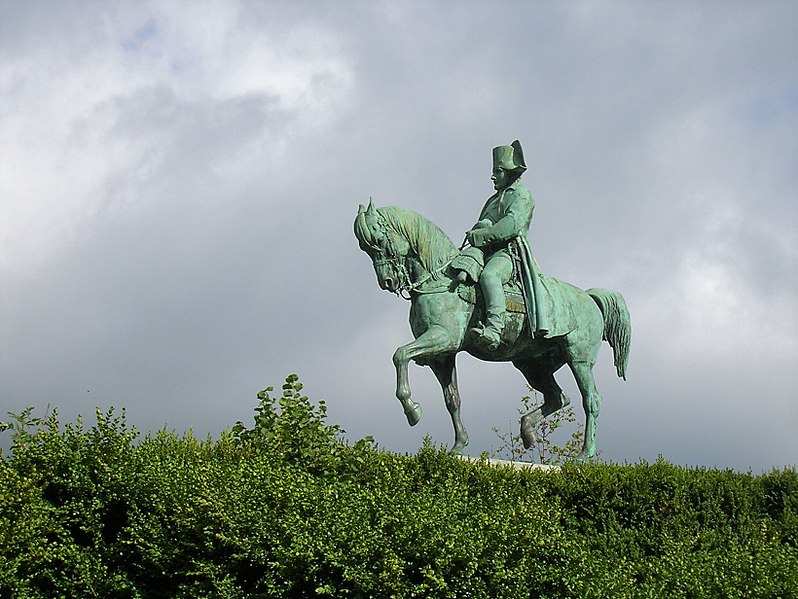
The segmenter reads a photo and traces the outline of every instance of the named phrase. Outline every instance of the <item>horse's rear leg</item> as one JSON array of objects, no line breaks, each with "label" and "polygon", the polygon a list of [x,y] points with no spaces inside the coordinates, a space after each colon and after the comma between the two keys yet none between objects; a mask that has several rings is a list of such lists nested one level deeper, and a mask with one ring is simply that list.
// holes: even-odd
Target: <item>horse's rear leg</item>
[{"label": "horse's rear leg", "polygon": [[450,354],[430,363],[430,367],[441,385],[446,406],[451,416],[455,435],[455,441],[451,451],[459,454],[468,444],[468,435],[460,417],[461,400],[458,387],[455,360],[455,354]]},{"label": "horse's rear leg", "polygon": [[592,371],[593,363],[587,362],[574,362],[568,363],[571,369],[582,396],[584,410],[586,415],[584,440],[583,447],[576,459],[584,461],[595,456],[595,442],[597,426],[597,420],[599,415],[602,399],[596,387]]},{"label": "horse's rear leg", "polygon": [[544,403],[540,406],[521,417],[521,435],[525,448],[528,449],[537,441],[536,426],[544,418],[570,404],[570,398],[564,393],[554,377],[554,373],[563,363],[550,363],[546,364],[526,362],[514,362],[515,366],[521,371],[530,386],[543,394]]}]

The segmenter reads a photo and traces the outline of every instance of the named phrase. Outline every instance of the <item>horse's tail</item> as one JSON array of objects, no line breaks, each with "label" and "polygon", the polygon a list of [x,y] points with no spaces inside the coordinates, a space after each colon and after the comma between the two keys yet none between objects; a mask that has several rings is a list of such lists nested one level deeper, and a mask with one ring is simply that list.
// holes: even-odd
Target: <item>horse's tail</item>
[{"label": "horse's tail", "polygon": [[607,341],[613,350],[614,362],[618,376],[625,380],[631,340],[631,321],[626,303],[622,295],[618,292],[602,289],[590,289],[585,291],[590,295],[600,308],[604,321],[603,340]]}]

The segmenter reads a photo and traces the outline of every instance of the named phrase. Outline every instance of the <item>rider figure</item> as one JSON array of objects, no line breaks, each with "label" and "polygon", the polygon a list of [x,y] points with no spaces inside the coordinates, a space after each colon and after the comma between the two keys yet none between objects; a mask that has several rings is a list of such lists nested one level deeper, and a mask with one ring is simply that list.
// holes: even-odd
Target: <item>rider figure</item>
[{"label": "rider figure", "polygon": [[[490,349],[498,348],[505,323],[505,294],[502,286],[512,278],[514,262],[508,247],[512,241],[520,238],[526,248],[526,238],[534,210],[534,200],[530,192],[520,179],[526,167],[520,142],[516,140],[509,146],[500,146],[493,149],[493,170],[492,179],[496,193],[488,199],[480,214],[479,220],[465,236],[473,248],[479,248],[484,256],[484,267],[478,279],[486,305],[485,325],[476,331]],[[460,272],[460,279],[465,280],[465,272]]]}]

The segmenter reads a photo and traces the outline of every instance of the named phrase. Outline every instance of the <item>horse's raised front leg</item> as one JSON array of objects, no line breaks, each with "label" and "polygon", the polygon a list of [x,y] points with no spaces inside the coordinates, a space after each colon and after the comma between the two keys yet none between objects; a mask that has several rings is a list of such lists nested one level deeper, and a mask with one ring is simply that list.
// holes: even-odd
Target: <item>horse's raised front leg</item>
[{"label": "horse's raised front leg", "polygon": [[451,336],[445,328],[434,325],[413,341],[399,348],[394,352],[393,361],[396,369],[397,381],[396,396],[402,405],[409,424],[413,427],[420,420],[422,413],[421,405],[411,400],[411,391],[408,376],[408,365],[410,360],[415,358],[431,356],[454,351],[454,343]]},{"label": "horse's raised front leg", "polygon": [[468,444],[468,435],[460,417],[460,411],[461,401],[458,387],[455,360],[455,354],[450,354],[430,363],[430,367],[441,385],[446,406],[451,416],[455,435],[455,441],[451,451],[459,454]]},{"label": "horse's raised front leg", "polygon": [[593,364],[588,362],[574,362],[569,363],[583,399],[583,405],[586,417],[585,426],[585,431],[583,447],[576,459],[582,462],[595,456],[596,451],[595,444],[597,425],[602,399],[596,387],[592,371]]}]

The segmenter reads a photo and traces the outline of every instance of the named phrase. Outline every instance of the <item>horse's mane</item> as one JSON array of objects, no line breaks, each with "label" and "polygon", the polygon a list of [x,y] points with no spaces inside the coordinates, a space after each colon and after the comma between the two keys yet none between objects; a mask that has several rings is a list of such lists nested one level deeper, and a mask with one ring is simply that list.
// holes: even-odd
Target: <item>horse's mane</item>
[{"label": "horse's mane", "polygon": [[430,273],[433,279],[438,279],[444,266],[457,254],[457,248],[445,233],[436,225],[424,217],[411,210],[393,206],[389,206],[376,209],[394,231],[405,237],[424,268]]}]

